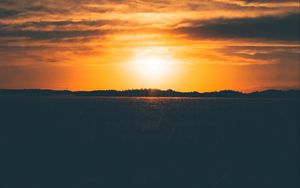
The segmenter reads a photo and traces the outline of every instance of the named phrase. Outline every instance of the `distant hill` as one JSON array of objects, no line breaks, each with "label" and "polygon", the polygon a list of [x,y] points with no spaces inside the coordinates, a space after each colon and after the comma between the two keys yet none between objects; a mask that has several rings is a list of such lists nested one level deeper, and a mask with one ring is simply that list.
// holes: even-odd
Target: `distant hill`
[{"label": "distant hill", "polygon": [[196,92],[180,92],[169,89],[170,90],[148,89],[140,89],[117,91],[119,90],[106,90],[84,91],[79,91],[57,90],[53,90],[31,89],[18,90],[4,89],[0,89],[0,95],[14,95],[37,96],[63,95],[82,96],[99,96],[122,97],[221,97],[234,98],[249,97],[253,98],[262,97],[284,97],[291,98],[300,97],[300,90],[272,90],[258,91],[250,93],[245,93],[229,90],[218,91],[212,92],[202,92],[204,93]]},{"label": "distant hill", "polygon": [[246,96],[255,97],[299,97],[300,93],[300,90],[288,90],[282,91],[284,90],[267,90],[263,91],[259,91],[251,93],[250,93]]}]

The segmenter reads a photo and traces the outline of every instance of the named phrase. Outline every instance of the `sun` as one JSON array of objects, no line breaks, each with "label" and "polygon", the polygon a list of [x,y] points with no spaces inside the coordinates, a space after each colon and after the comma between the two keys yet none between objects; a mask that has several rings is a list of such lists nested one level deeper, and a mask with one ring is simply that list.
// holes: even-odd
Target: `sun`
[{"label": "sun", "polygon": [[163,79],[164,79],[168,76],[172,69],[172,65],[173,61],[167,49],[159,47],[151,47],[153,48],[140,49],[136,50],[136,53],[132,61],[134,70],[135,70],[136,75],[137,73],[141,79],[149,81],[157,81]]},{"label": "sun", "polygon": [[135,65],[138,70],[136,70],[144,76],[150,79],[158,79],[163,77],[167,72],[167,62],[163,59],[160,57],[150,56],[146,56],[136,61],[136,65]]}]

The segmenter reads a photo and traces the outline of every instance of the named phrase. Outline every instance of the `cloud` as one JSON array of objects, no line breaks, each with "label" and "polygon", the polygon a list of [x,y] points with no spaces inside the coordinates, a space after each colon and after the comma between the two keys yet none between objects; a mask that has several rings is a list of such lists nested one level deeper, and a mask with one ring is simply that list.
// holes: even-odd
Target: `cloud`
[{"label": "cloud", "polygon": [[284,66],[288,64],[294,64],[295,66],[299,65],[300,59],[300,55],[299,57],[300,50],[298,46],[227,46],[223,48],[218,50],[220,52],[224,55],[232,58],[233,57],[238,57],[246,59],[262,61],[266,61],[266,64],[270,63],[274,63],[283,65]]},{"label": "cloud", "polygon": [[299,40],[299,14],[292,14],[287,16],[277,17],[267,17],[245,18],[241,18],[227,19],[223,18],[206,21],[195,21],[185,22],[191,26],[177,28],[176,31],[180,33],[186,34],[193,38],[200,38],[198,39],[206,38],[215,39],[219,38],[226,39],[260,39],[282,41],[280,40],[298,42]]},{"label": "cloud", "polygon": [[16,10],[6,9],[0,8],[0,19],[14,17],[20,14],[20,11]]},{"label": "cloud", "polygon": [[88,37],[93,36],[98,36],[104,33],[102,32],[104,31],[96,30],[69,30],[65,31],[55,30],[49,31],[29,30],[1,30],[0,33],[0,37],[24,37],[28,38],[32,40],[60,40],[72,38]]},{"label": "cloud", "polygon": [[100,26],[109,25],[113,25],[117,23],[121,24],[122,23],[126,24],[126,22],[123,22],[115,20],[84,20],[76,21],[68,20],[65,20],[61,21],[39,21],[29,22],[14,24],[1,24],[0,22],[0,28],[5,28],[8,30],[25,30],[29,28],[42,29],[48,29],[49,27],[54,28],[52,27],[59,28],[66,28],[70,27],[70,28],[86,26],[95,27],[95,28]]}]

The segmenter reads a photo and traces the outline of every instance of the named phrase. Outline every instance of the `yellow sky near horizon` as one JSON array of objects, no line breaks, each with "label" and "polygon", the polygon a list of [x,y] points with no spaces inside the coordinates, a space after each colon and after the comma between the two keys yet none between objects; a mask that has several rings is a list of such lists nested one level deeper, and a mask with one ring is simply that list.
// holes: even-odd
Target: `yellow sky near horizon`
[{"label": "yellow sky near horizon", "polygon": [[226,0],[182,1],[168,0],[164,1],[158,0],[149,1],[137,0],[64,0],[59,2],[50,0],[19,0],[7,1],[0,1],[0,88],[39,88],[81,90],[150,88],[171,89],[182,91],[208,91],[228,89],[243,91],[250,91],[273,88],[283,89],[290,88],[299,88],[299,5],[296,0],[274,1]]}]

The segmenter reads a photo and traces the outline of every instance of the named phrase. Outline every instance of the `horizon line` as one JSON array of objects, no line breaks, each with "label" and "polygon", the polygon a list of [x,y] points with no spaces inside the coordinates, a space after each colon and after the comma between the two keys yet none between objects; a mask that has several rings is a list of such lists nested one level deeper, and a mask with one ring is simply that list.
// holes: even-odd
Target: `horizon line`
[{"label": "horizon line", "polygon": [[34,91],[32,90],[41,91],[66,91],[74,93],[79,92],[88,92],[107,91],[114,91],[118,92],[133,91],[152,90],[160,91],[164,92],[169,91],[171,91],[179,93],[200,93],[198,94],[205,93],[211,93],[228,91],[241,93],[244,94],[249,94],[257,92],[274,91],[300,91],[300,87],[298,88],[282,88],[280,89],[276,88],[264,89],[258,90],[254,90],[249,92],[241,91],[242,90],[225,89],[209,91],[180,91],[172,89],[168,89],[148,88],[142,88],[136,89],[138,88],[126,89],[119,90],[117,89],[103,89],[83,90],[75,90],[63,89],[59,89],[39,88],[14,88],[10,89],[6,88],[0,88],[0,91],[6,90],[19,91]]}]

